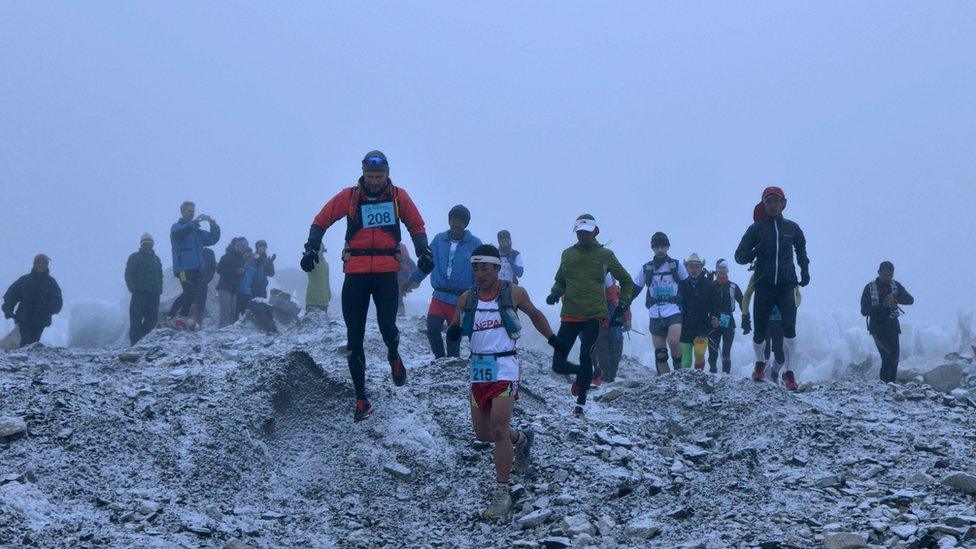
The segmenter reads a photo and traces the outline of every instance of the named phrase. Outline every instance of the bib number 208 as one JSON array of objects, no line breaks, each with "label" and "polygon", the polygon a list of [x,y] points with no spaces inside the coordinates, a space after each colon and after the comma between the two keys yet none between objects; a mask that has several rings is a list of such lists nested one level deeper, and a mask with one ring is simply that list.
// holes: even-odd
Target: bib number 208
[{"label": "bib number 208", "polygon": [[364,228],[369,228],[394,225],[395,221],[394,211],[392,203],[383,203],[379,204],[367,204],[361,206],[361,210]]}]

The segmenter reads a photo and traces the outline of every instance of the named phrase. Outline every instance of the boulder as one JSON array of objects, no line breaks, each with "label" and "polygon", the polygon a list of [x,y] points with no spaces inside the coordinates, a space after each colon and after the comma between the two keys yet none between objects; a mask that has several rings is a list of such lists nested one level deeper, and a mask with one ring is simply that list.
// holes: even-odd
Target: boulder
[{"label": "boulder", "polygon": [[956,471],[957,472],[952,472],[945,476],[941,482],[944,485],[961,491],[966,494],[976,494],[976,476],[964,472]]},{"label": "boulder", "polygon": [[586,515],[581,513],[580,514],[565,516],[561,524],[563,532],[569,536],[576,536],[582,534],[589,534],[591,535],[595,533],[595,529]]},{"label": "boulder", "polygon": [[933,369],[923,375],[924,382],[936,390],[947,394],[960,386],[963,378],[963,372],[961,367],[956,364],[944,364]]},{"label": "boulder", "polygon": [[627,525],[625,529],[625,535],[633,538],[650,539],[659,534],[660,529],[652,517],[643,517],[636,520]]},{"label": "boulder", "polygon": [[27,428],[26,423],[22,418],[14,416],[0,416],[0,438],[13,436],[25,432]]},{"label": "boulder", "polygon": [[867,547],[867,536],[859,533],[843,532],[837,532],[835,533],[829,533],[825,535],[823,545],[824,549],[853,549]]}]

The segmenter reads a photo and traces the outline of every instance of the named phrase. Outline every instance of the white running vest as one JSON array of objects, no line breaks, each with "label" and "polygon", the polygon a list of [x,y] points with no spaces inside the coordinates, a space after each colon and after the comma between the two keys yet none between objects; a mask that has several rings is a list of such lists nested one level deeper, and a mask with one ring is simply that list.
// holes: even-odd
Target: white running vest
[{"label": "white running vest", "polygon": [[[484,301],[478,300],[470,342],[472,354],[490,355],[508,352],[516,350],[516,341],[510,338],[502,322],[497,300]],[[520,381],[520,367],[517,356],[496,357],[497,367],[497,381]],[[471,297],[477,298],[477,294]]]}]

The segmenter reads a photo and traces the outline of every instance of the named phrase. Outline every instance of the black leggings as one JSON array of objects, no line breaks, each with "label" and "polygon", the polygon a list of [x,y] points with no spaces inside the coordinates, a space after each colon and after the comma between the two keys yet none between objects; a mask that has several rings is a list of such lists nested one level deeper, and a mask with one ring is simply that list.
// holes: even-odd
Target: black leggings
[{"label": "black leggings", "polygon": [[201,274],[198,270],[180,272],[178,277],[182,287],[182,292],[173,303],[169,312],[169,316],[188,316],[191,308],[196,299],[197,287]]},{"label": "black leggings", "polygon": [[709,336],[709,352],[708,359],[710,368],[714,370],[716,368],[720,349],[724,373],[729,373],[731,370],[731,350],[735,336],[735,332],[736,326],[731,323],[727,328],[719,327],[712,330]]},{"label": "black leggings", "polygon": [[771,355],[775,356],[776,364],[781,365],[785,364],[784,337],[782,322],[778,320],[771,320],[769,323],[764,354],[767,361],[767,363]]},{"label": "black leggings", "polygon": [[388,350],[388,360],[398,359],[399,332],[396,323],[399,289],[396,271],[390,273],[346,274],[342,289],[342,310],[347,329],[348,364],[354,385],[357,399],[366,399],[364,342],[367,317],[371,297],[376,307],[378,327]]},{"label": "black leggings", "polygon": [[159,306],[160,298],[159,294],[143,292],[133,292],[130,301],[130,331],[129,329],[130,343],[133,345],[146,335],[151,332],[158,322]]},{"label": "black leggings", "polygon": [[566,344],[569,349],[575,344],[577,337],[581,339],[580,362],[578,366],[567,362],[568,353],[556,351],[553,356],[552,370],[558,374],[577,376],[576,380],[579,388],[579,394],[576,402],[581,405],[586,403],[586,396],[593,376],[592,360],[595,345],[599,336],[600,322],[597,318],[581,322],[561,322],[557,335],[558,339]]},{"label": "black leggings", "polygon": [[782,319],[782,327],[784,338],[796,338],[796,321],[797,307],[795,299],[795,283],[786,284],[757,286],[755,291],[753,320],[755,318],[754,343],[759,344],[765,343],[771,315],[774,308],[778,306]]}]

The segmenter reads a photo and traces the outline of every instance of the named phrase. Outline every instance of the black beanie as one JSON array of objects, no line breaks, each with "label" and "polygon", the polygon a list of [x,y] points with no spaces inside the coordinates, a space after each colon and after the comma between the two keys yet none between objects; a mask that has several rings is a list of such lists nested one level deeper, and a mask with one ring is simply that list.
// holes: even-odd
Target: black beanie
[{"label": "black beanie", "polygon": [[658,231],[652,235],[651,242],[652,247],[661,246],[670,246],[669,240],[666,234],[662,232]]},{"label": "black beanie", "polygon": [[389,173],[390,169],[388,161],[385,155],[380,150],[373,150],[366,154],[362,162],[362,168],[364,173],[369,172],[378,172]]},{"label": "black beanie", "polygon": [[894,272],[894,266],[892,262],[888,261],[882,261],[879,267],[879,271],[885,270],[889,270],[893,272]]},{"label": "black beanie", "polygon": [[449,220],[457,218],[462,219],[466,223],[470,223],[471,216],[470,211],[464,206],[459,204],[455,206],[450,210],[449,215]]}]

